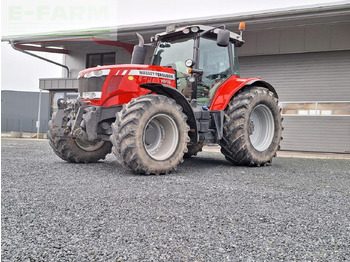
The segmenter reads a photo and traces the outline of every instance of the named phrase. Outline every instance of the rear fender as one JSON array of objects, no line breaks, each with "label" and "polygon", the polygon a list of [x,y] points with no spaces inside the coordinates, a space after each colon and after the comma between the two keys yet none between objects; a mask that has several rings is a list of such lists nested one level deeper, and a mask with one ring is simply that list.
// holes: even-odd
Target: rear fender
[{"label": "rear fender", "polygon": [[245,88],[245,87],[252,86],[259,86],[264,87],[268,89],[278,98],[277,92],[276,91],[273,86],[263,80],[259,78],[239,78],[234,76],[230,78],[221,85],[218,89],[213,99],[213,101],[210,107],[210,110],[224,110],[231,99],[238,91]]},{"label": "rear fender", "polygon": [[266,88],[273,93],[274,93],[274,94],[277,99],[279,98],[277,93],[275,89],[272,85],[265,81],[260,79],[255,79],[253,80],[252,80],[245,84],[245,86],[255,86],[264,87]]},{"label": "rear fender", "polygon": [[155,93],[157,94],[166,96],[175,100],[183,109],[183,111],[186,115],[188,119],[187,120],[188,125],[190,126],[190,130],[189,134],[192,142],[197,142],[197,131],[196,120],[191,106],[187,100],[185,96],[176,89],[174,87],[163,84],[155,83],[144,83],[146,84],[141,84],[140,87],[150,90]]}]

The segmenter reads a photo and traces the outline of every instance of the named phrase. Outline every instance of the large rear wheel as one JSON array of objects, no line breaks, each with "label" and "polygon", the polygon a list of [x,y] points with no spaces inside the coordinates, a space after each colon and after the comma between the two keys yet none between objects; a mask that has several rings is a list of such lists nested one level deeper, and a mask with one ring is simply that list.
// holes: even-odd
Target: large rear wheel
[{"label": "large rear wheel", "polygon": [[233,97],[225,111],[224,126],[224,131],[223,138],[220,143],[221,147],[221,151],[229,161],[236,165],[257,166],[269,164],[279,148],[281,137],[282,128],[280,110],[277,100],[272,92],[262,87],[248,87]]},{"label": "large rear wheel", "polygon": [[117,114],[115,123],[112,125],[113,133],[110,140],[113,144],[113,151],[117,157],[119,162],[136,173],[145,174],[159,174],[168,173],[172,170],[176,169],[176,166],[182,161],[184,154],[187,150],[186,146],[189,139],[188,134],[189,128],[186,122],[186,115],[182,112],[182,108],[173,99],[160,95],[148,95],[134,99],[123,107],[122,111]]}]

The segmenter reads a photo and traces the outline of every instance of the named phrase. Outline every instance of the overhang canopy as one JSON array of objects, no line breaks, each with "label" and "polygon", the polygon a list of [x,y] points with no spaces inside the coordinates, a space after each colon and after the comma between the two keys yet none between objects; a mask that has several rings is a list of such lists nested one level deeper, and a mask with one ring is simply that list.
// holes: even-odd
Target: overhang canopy
[{"label": "overhang canopy", "polygon": [[173,23],[177,26],[183,26],[191,24],[199,24],[216,26],[224,24],[232,31],[237,31],[237,27],[239,22],[243,21],[247,23],[247,31],[271,28],[291,27],[305,24],[309,25],[328,22],[333,23],[345,21],[349,21],[350,11],[350,4],[345,2],[324,6],[314,6],[300,7],[292,9],[288,8],[255,12],[198,18],[158,22],[144,24],[122,25],[115,28],[99,28],[83,30],[56,32],[17,36],[5,36],[1,40],[11,42],[18,48],[24,50],[50,52],[68,54],[72,48],[84,45],[99,44],[119,47],[131,52],[133,47],[138,42],[134,32],[138,32],[145,37],[146,41],[156,34],[164,31],[166,26]]}]

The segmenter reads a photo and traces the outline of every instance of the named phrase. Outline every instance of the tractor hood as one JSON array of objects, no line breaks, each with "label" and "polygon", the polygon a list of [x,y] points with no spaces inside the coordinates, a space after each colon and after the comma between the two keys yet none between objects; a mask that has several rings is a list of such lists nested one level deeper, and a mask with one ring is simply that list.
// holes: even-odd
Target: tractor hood
[{"label": "tractor hood", "polygon": [[131,98],[140,96],[149,92],[147,89],[140,88],[140,84],[151,83],[157,83],[162,84],[176,88],[176,82],[175,71],[171,68],[166,68],[158,66],[148,65],[123,64],[119,65],[101,66],[84,70],[78,73],[79,85],[79,93],[81,98],[88,101],[93,104],[107,106],[128,103]]},{"label": "tractor hood", "polygon": [[78,79],[83,78],[97,77],[105,75],[109,75],[112,71],[116,75],[124,75],[122,76],[137,75],[151,77],[157,77],[175,80],[175,76],[173,68],[166,68],[157,66],[147,65],[123,64],[120,65],[116,65],[100,66],[83,70],[78,73]]}]

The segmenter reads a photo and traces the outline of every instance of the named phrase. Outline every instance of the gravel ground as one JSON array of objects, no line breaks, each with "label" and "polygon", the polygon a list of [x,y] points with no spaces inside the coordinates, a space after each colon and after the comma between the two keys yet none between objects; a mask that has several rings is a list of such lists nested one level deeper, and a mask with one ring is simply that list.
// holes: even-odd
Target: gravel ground
[{"label": "gravel ground", "polygon": [[270,167],[252,168],[231,166],[220,153],[204,152],[180,165],[177,172],[166,176],[141,176],[132,174],[116,163],[113,155],[109,155],[105,162],[94,164],[69,164],[59,159],[53,152],[46,141],[2,139],[2,181],[1,185],[2,229],[2,261],[346,261],[350,261],[350,200],[350,160],[333,160],[276,158]]}]

